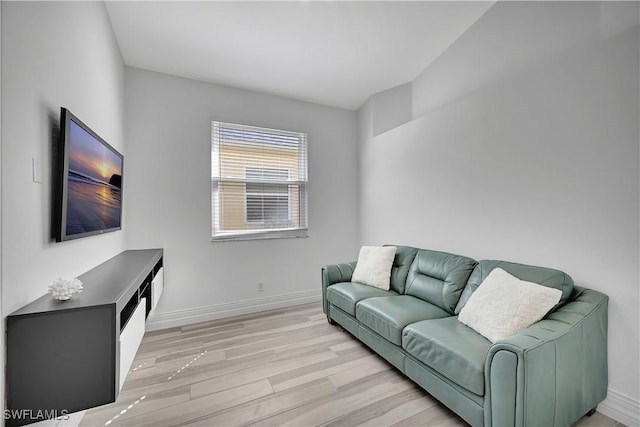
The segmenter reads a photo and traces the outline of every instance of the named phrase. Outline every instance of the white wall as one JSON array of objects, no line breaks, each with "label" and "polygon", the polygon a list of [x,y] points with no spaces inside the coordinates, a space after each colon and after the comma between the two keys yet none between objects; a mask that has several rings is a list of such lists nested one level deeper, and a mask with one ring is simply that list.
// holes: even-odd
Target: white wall
[{"label": "white wall", "polygon": [[373,124],[373,135],[378,135],[389,130],[408,122],[412,120],[412,95],[413,93],[412,82],[403,84],[373,95],[368,101],[371,103]]},{"label": "white wall", "polygon": [[[127,189],[125,193],[128,247],[163,247],[165,251],[165,291],[151,325],[157,327],[265,308],[291,301],[320,300],[320,269],[323,264],[347,261],[357,257],[356,134],[356,112],[328,107],[126,67],[126,91]],[[225,242],[211,242],[211,182],[210,167],[211,123],[214,119],[289,130],[307,132],[309,140],[309,238]],[[265,292],[257,293],[257,282],[264,283]]]},{"label": "white wall", "polygon": [[514,74],[525,73],[554,58],[584,47],[637,25],[638,19],[637,2],[586,2],[576,3],[569,1],[542,2],[520,1],[516,2],[501,2],[490,9],[456,42],[449,47],[445,54],[431,64],[414,80],[413,117],[416,118],[470,95]]},{"label": "white wall", "polygon": [[[50,224],[52,200],[51,184],[52,146],[57,130],[61,106],[67,107],[113,146],[124,152],[123,126],[124,91],[124,69],[121,57],[103,4],[96,2],[2,2],[2,162],[1,169],[2,195],[2,311],[5,315],[45,294],[50,283],[58,277],[75,277],[124,250],[124,231],[62,243],[52,242]],[[42,166],[43,183],[32,183],[32,157],[38,158]]]},{"label": "white wall", "polygon": [[[1,106],[2,92],[2,87],[1,83],[2,79],[2,56],[0,53],[0,195],[2,192],[2,110]],[[0,336],[0,372],[2,373],[1,378],[5,378],[5,367],[4,332]],[[1,330],[5,331],[5,318],[3,314],[2,303],[2,275],[0,271],[0,324]],[[0,400],[0,412],[4,413],[5,407],[4,391],[5,381],[0,379],[0,396],[4,396]],[[0,269],[2,265],[2,222],[0,219]],[[0,48],[2,45],[2,4],[0,1]],[[2,211],[2,200],[0,196],[0,215]]]},{"label": "white wall", "polygon": [[639,195],[639,36],[637,3],[498,3],[413,82],[414,121],[373,138],[370,104],[360,109],[360,157],[361,243],[395,242],[454,252],[480,259],[493,258],[558,268],[571,274],[578,285],[599,289],[609,295],[609,387],[627,422],[638,423],[639,373]]}]

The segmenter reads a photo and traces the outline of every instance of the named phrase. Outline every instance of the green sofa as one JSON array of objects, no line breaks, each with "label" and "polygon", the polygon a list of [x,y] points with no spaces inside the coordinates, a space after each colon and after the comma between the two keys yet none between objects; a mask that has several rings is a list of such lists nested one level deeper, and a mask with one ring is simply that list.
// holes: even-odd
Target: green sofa
[{"label": "green sofa", "polygon": [[[322,267],[323,309],[330,323],[336,322],[473,426],[569,426],[586,414],[591,415],[607,394],[607,321],[608,297],[600,292],[575,286],[568,275],[558,270],[493,260],[476,261],[470,258],[448,253],[397,245],[389,291],[350,281],[357,262]],[[560,302],[545,318],[519,333],[494,344],[459,321],[457,315],[475,290],[492,269],[498,267],[521,279],[562,290]]]}]

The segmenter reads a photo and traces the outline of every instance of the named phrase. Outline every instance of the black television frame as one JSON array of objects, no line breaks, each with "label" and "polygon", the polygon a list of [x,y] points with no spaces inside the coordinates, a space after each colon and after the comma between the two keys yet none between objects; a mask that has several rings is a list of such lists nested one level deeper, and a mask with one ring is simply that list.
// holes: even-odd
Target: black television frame
[{"label": "black television frame", "polygon": [[[124,184],[124,157],[121,153],[108,143],[65,107],[61,107],[60,131],[57,155],[56,200],[54,216],[54,235],[56,242],[60,242],[122,230],[122,208]],[[70,130],[71,120],[76,124],[120,158],[121,169],[121,185],[120,189],[121,203],[119,214],[119,226],[109,228],[93,230],[85,232],[67,235],[67,209],[68,198]]]}]

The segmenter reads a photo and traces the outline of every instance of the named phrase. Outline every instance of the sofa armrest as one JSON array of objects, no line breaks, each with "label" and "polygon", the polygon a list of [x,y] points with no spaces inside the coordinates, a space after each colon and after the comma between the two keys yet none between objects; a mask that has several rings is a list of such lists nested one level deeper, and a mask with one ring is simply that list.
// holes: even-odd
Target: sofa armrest
[{"label": "sofa armrest", "polygon": [[351,281],[352,276],[357,262],[350,262],[348,263],[336,264],[323,266],[321,270],[322,276],[322,287],[323,309],[324,313],[328,315],[328,303],[326,299],[326,292],[329,286],[335,283]]},{"label": "sofa armrest", "polygon": [[485,364],[485,426],[511,425],[516,426],[569,426],[596,406],[606,397],[608,381],[607,360],[608,296],[596,291],[575,287],[571,299],[564,305],[527,329],[505,340],[495,343],[491,348]]}]

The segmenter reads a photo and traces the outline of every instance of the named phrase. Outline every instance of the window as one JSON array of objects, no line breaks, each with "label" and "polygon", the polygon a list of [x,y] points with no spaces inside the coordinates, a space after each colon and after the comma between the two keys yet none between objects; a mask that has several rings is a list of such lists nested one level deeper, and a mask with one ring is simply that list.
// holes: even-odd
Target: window
[{"label": "window", "polygon": [[304,133],[262,128],[214,121],[212,127],[212,240],[233,240],[307,236],[307,139]]},{"label": "window", "polygon": [[[268,184],[252,182],[245,184],[246,205],[246,222],[256,224],[268,224],[276,226],[279,228],[292,226],[290,207],[290,196],[289,189],[287,184]],[[271,177],[279,181],[288,181],[289,172],[287,169],[265,168],[251,168],[247,167],[245,175],[247,179],[252,179],[264,181],[266,177]]]}]

